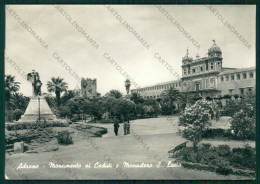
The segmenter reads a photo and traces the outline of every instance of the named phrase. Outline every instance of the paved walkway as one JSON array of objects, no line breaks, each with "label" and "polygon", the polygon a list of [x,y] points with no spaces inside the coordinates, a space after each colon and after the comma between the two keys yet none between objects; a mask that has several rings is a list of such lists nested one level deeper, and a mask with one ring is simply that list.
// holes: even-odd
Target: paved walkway
[{"label": "paved walkway", "polygon": [[[13,179],[74,179],[244,179],[246,178],[232,175],[226,176],[215,174],[217,173],[186,169],[182,167],[162,168],[157,168],[158,162],[162,161],[167,163],[175,160],[168,157],[168,151],[186,140],[175,134],[177,130],[176,124],[177,122],[177,116],[170,121],[165,117],[131,121],[131,127],[132,131],[130,135],[123,135],[123,125],[120,126],[119,135],[115,137],[112,124],[96,124],[96,126],[108,127],[108,133],[101,138],[86,138],[78,141],[69,146],[60,146],[58,151],[54,152],[47,152],[35,154],[22,154],[6,155],[6,176]],[[81,168],[66,169],[58,168],[50,168],[50,162],[58,164],[81,164]],[[124,162],[135,164],[152,164],[152,168],[128,168],[123,166]],[[21,169],[17,170],[19,163],[36,164],[40,165],[38,169]],[[101,164],[110,162],[113,168],[93,168],[94,164],[98,163]],[[92,168],[85,168],[85,164],[90,164]]]}]

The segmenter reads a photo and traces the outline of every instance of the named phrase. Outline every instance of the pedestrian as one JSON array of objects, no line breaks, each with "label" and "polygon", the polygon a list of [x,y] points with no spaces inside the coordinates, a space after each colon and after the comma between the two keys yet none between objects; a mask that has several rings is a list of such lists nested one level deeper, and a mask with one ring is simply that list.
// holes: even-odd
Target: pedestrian
[{"label": "pedestrian", "polygon": [[130,123],[128,119],[127,126],[127,134],[130,134]]},{"label": "pedestrian", "polygon": [[118,130],[120,126],[118,122],[115,122],[114,125],[114,132],[117,137],[118,134]]},{"label": "pedestrian", "polygon": [[124,126],[123,124],[124,128],[124,135],[128,134],[127,133],[127,126],[128,128],[127,122],[124,122]]}]

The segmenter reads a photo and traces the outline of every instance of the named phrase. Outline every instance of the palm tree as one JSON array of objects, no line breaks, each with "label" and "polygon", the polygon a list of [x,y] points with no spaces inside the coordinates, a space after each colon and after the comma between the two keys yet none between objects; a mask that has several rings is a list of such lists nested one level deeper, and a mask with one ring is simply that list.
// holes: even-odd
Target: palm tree
[{"label": "palm tree", "polygon": [[68,85],[67,83],[63,81],[64,79],[59,77],[57,78],[52,77],[50,82],[49,80],[47,83],[47,86],[48,92],[53,92],[55,93],[58,106],[60,105],[60,101],[61,93],[67,91]]},{"label": "palm tree", "polygon": [[19,82],[15,82],[15,76],[7,75],[5,75],[5,87],[6,99],[8,103],[10,100],[11,94],[15,93],[16,92],[20,89],[20,84]]},{"label": "palm tree", "polygon": [[174,102],[180,102],[183,98],[182,94],[179,92],[180,91],[172,87],[170,88],[165,90],[162,94],[162,103],[164,103],[170,105],[170,109],[173,110],[174,108]]},{"label": "palm tree", "polygon": [[104,96],[108,97],[112,97],[118,99],[122,97],[124,95],[118,90],[111,90]]},{"label": "palm tree", "polygon": [[22,110],[24,112],[26,109],[29,102],[29,97],[24,96],[22,93],[15,93],[11,95],[10,103],[9,106],[9,110],[13,110],[18,109]]},{"label": "palm tree", "polygon": [[16,93],[20,88],[20,84],[19,82],[15,82],[15,76],[9,75],[5,75],[5,109],[6,117],[7,119],[8,112],[11,96],[11,94]]}]

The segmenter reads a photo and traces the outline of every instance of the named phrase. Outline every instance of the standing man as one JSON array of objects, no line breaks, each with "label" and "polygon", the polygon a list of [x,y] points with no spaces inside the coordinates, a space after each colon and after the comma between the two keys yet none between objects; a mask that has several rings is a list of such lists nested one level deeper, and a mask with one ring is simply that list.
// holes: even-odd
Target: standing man
[{"label": "standing man", "polygon": [[120,126],[118,122],[115,122],[114,125],[114,132],[117,137],[118,134],[118,130]]},{"label": "standing man", "polygon": [[127,124],[127,134],[130,134],[130,123],[128,119]]},{"label": "standing man", "polygon": [[124,135],[128,134],[127,133],[127,125],[128,127],[127,122],[124,122],[124,126],[123,124],[124,128]]}]

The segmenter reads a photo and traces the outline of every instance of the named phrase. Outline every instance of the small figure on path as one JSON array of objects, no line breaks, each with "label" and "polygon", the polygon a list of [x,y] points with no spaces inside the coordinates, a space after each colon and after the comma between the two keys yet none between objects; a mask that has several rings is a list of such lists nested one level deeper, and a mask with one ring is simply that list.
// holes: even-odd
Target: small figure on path
[{"label": "small figure on path", "polygon": [[118,134],[118,130],[120,126],[118,122],[114,123],[114,132],[117,137]]},{"label": "small figure on path", "polygon": [[130,123],[128,119],[127,124],[127,134],[130,134]]},{"label": "small figure on path", "polygon": [[127,122],[124,122],[124,126],[123,124],[124,128],[124,135],[128,134],[127,133],[127,125],[128,127]]}]

